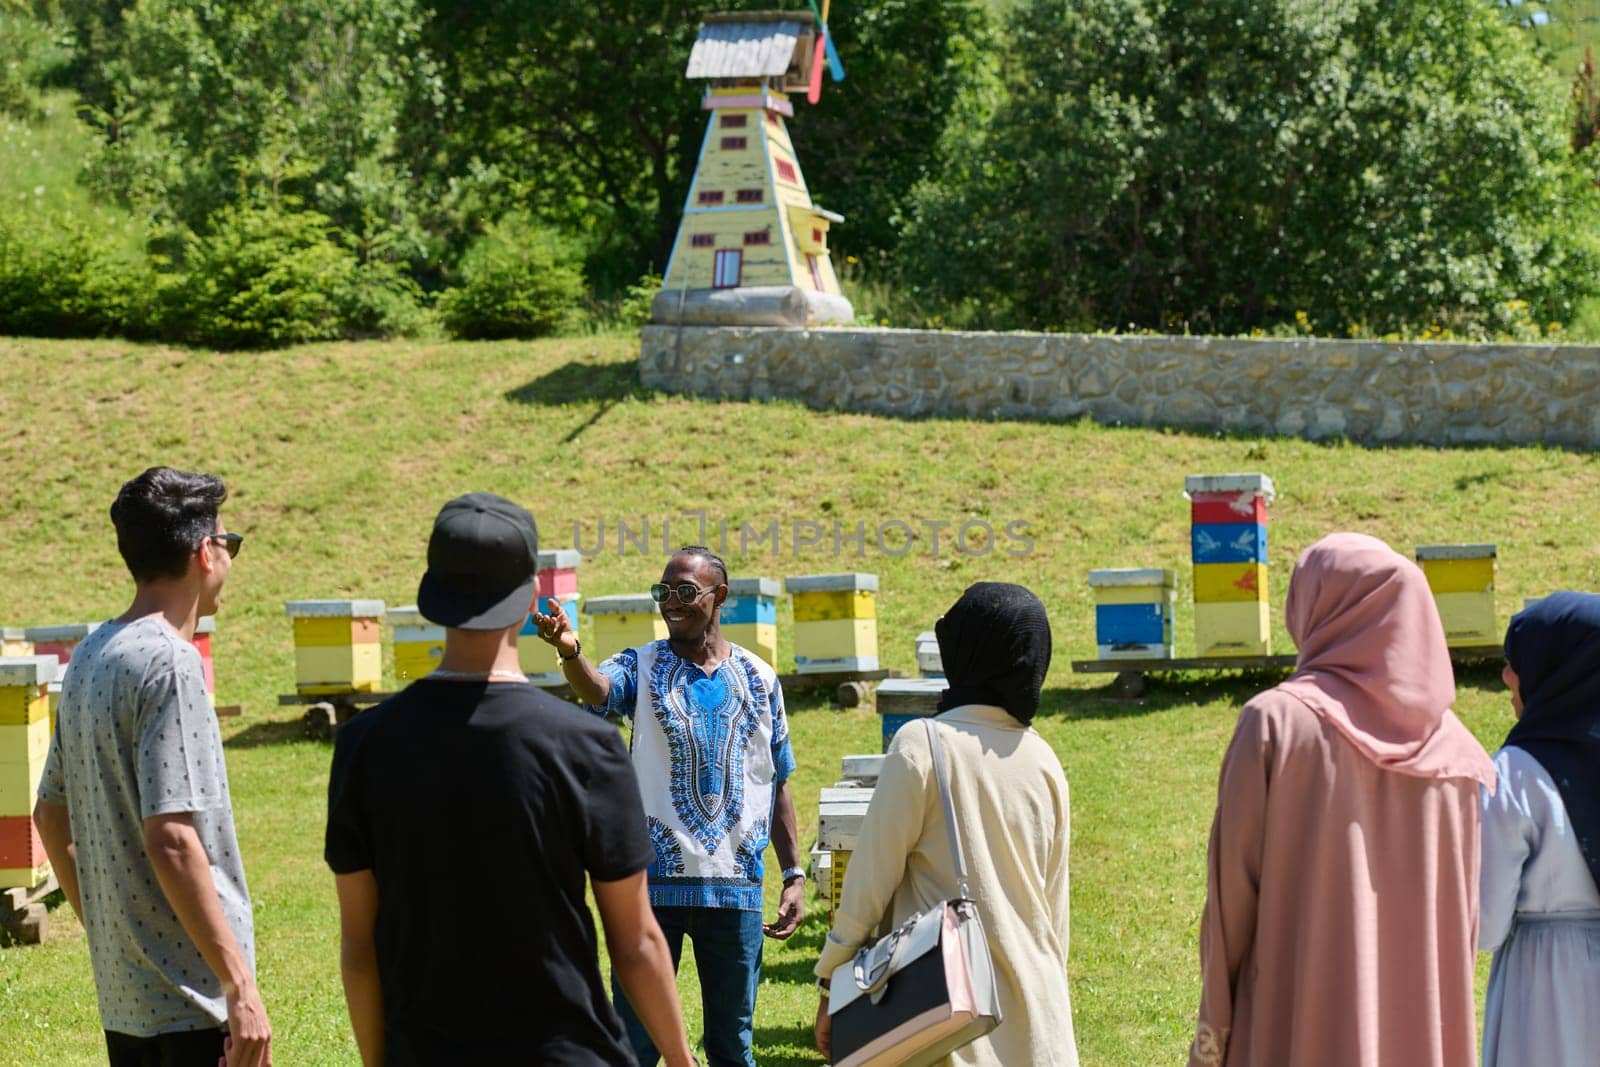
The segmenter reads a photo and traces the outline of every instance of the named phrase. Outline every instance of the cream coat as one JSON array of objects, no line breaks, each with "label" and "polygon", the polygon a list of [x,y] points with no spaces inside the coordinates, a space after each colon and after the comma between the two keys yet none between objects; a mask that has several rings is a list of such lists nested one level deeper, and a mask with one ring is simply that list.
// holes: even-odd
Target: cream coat
[{"label": "cream coat", "polygon": [[[1057,756],[1037,732],[1020,724],[1001,708],[969,705],[938,716],[953,802],[967,860],[970,890],[987,933],[998,982],[1002,1021],[994,1032],[956,1052],[948,1063],[977,1065],[1074,1065],[1078,1064],[1066,973],[1069,939],[1069,787]],[[892,925],[957,893],[954,864],[923,725],[914,721],[894,737],[848,870],[838,911],[815,971],[824,978],[849,958],[887,915]]]}]

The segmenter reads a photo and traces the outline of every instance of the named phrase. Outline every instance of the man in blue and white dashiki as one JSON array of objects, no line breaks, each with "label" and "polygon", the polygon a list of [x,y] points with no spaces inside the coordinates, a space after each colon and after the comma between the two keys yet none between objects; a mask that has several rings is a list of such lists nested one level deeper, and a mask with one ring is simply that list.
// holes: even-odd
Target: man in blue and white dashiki
[{"label": "man in blue and white dashiki", "polygon": [[[666,623],[669,638],[622,651],[595,667],[586,658],[562,611],[532,615],[541,637],[557,649],[566,679],[591,711],[629,718],[633,724],[631,750],[657,859],[648,869],[649,898],[677,965],[686,935],[693,943],[704,1003],[704,1047],[711,1067],[755,1066],[750,1043],[764,936],[784,940],[798,928],[804,911],[804,882],[794,808],[787,781],[795,766],[780,685],[773,669],[753,653],[722,638],[718,614],[728,592],[726,564],[707,548],[692,545],[673,554],[652,594]],[[779,911],[774,923],[762,923],[763,856],[770,840],[783,871]],[[653,1067],[659,1056],[620,988],[613,988],[616,1002],[642,1067]]]}]

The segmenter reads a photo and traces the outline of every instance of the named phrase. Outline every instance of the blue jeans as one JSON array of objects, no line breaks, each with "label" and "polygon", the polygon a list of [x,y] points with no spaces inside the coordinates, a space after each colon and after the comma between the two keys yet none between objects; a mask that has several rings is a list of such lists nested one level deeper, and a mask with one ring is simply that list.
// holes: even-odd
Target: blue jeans
[{"label": "blue jeans", "polygon": [[[675,973],[680,962],[685,934],[692,940],[703,1000],[704,1046],[709,1067],[756,1067],[752,1052],[753,1017],[763,949],[762,914],[758,911],[702,907],[655,907],[654,913],[668,944]],[[614,1004],[626,1027],[630,1042],[641,1067],[655,1067],[660,1055],[613,974]]]}]

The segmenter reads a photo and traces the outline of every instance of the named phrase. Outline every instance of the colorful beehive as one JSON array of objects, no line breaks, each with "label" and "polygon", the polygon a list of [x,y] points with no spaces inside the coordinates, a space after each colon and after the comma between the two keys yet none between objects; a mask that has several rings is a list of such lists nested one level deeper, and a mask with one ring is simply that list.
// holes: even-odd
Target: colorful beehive
[{"label": "colorful beehive", "polygon": [[31,815],[51,736],[47,689],[58,673],[58,659],[53,655],[0,658],[0,889],[18,887],[31,888],[43,882],[50,870],[33,823]]},{"label": "colorful beehive", "polygon": [[1261,474],[1249,473],[1187,477],[1184,490],[1191,503],[1191,544],[1194,573],[1196,647],[1199,657],[1270,655],[1270,618],[1267,581],[1267,512],[1274,493],[1271,479]]},{"label": "colorful beehive", "polygon": [[876,611],[877,575],[862,573],[838,574],[793,577],[786,580],[786,588],[793,598],[795,659],[797,673],[866,672],[879,668]]},{"label": "colorful beehive", "polygon": [[443,655],[445,642],[445,627],[429,622],[414,605],[389,609],[386,614],[392,630],[392,642],[396,679],[402,682],[413,681],[430,673],[439,663]]},{"label": "colorful beehive", "polygon": [[213,653],[213,636],[215,632],[215,616],[205,616],[198,619],[191,642],[201,656],[206,691],[211,702],[215,707],[215,675]]},{"label": "colorful beehive", "polygon": [[[581,555],[575,548],[539,552],[537,559],[537,595],[540,599],[539,608],[543,613],[550,614],[558,603],[566,616],[575,636],[579,634],[579,602],[577,568],[581,562]],[[556,651],[538,636],[537,628],[530,613],[519,633],[518,640],[519,665],[534,681],[545,684],[558,684],[564,680]]]},{"label": "colorful beehive", "polygon": [[1427,579],[1436,602],[1449,646],[1462,646],[1498,643],[1504,635],[1497,629],[1494,596],[1494,585],[1497,551],[1494,544],[1417,545],[1416,558]]},{"label": "colorful beehive", "polygon": [[776,669],[777,663],[777,599],[781,591],[780,583],[770,577],[729,579],[729,592],[720,612],[720,624],[724,638],[750,650]]},{"label": "colorful beehive", "polygon": [[915,640],[915,660],[921,677],[943,679],[945,676],[942,663],[942,658],[935,631],[930,630],[918,634]]},{"label": "colorful beehive", "polygon": [[595,597],[588,601],[587,609],[592,621],[593,662],[598,662],[618,652],[668,638],[667,627],[658,607],[648,594]]},{"label": "colorful beehive", "polygon": [[286,602],[286,611],[293,623],[296,669],[296,689],[303,694],[312,695],[378,691],[381,687],[382,667],[380,621],[386,611],[383,601],[371,599],[350,600],[311,600]]},{"label": "colorful beehive", "polygon": [[33,643],[32,655],[53,655],[57,657],[63,671],[69,663],[73,649],[82,640],[99,627],[98,622],[27,627],[24,632],[25,639]]},{"label": "colorful beehive", "polygon": [[1174,571],[1158,568],[1090,570],[1088,581],[1095,594],[1096,639],[1099,659],[1172,658],[1174,654],[1173,623],[1176,595]]},{"label": "colorful beehive", "polygon": [[0,628],[0,657],[20,657],[34,654],[32,642],[27,638],[25,629],[21,627],[7,626]]},{"label": "colorful beehive", "polygon": [[939,701],[948,686],[944,679],[891,679],[880,682],[876,690],[876,708],[881,720],[882,749],[886,753],[895,733],[909,721],[938,714]]}]

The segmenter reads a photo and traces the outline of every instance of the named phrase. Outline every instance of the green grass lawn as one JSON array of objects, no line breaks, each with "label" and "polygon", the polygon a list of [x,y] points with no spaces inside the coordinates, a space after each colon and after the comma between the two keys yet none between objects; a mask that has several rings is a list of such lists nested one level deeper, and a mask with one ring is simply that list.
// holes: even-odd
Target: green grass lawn
[{"label": "green grass lawn", "polygon": [[[215,638],[220,703],[243,703],[247,714],[224,722],[239,831],[256,908],[260,980],[275,1027],[279,1064],[353,1063],[337,975],[336,905],[319,850],[330,745],[304,739],[275,696],[292,688],[292,653],[284,599],[349,595],[413,603],[432,516],[443,499],[469,489],[495,490],[532,508],[548,548],[593,543],[604,520],[608,547],[579,570],[585,596],[641,591],[660,572],[663,519],[674,544],[695,539],[694,509],[730,523],[729,562],[736,575],[786,575],[852,569],[879,573],[881,651],[887,666],[912,669],[912,642],[971,581],[988,578],[1027,583],[1048,604],[1057,650],[1039,726],[1065,763],[1074,799],[1072,993],[1083,1062],[1140,1067],[1181,1058],[1196,1001],[1196,930],[1216,769],[1239,703],[1270,679],[1217,675],[1164,678],[1136,703],[1106,697],[1103,677],[1073,676],[1067,661],[1094,653],[1089,567],[1165,565],[1187,577],[1186,473],[1264,470],[1279,486],[1270,535],[1271,596],[1279,617],[1294,556],[1319,535],[1341,528],[1373,532],[1404,552],[1417,543],[1491,540],[1500,546],[1499,598],[1502,621],[1525,597],[1561,587],[1600,588],[1600,467],[1591,455],[1536,449],[1389,449],[1059,424],[890,419],[810,411],[789,404],[723,405],[651,394],[637,385],[633,338],[605,336],[527,344],[381,343],[233,355],[111,342],[0,341],[8,388],[0,396],[0,622],[11,625],[101,619],[121,611],[130,593],[105,510],[122,481],[155,462],[219,472],[233,489],[225,521],[246,536]],[[85,944],[67,908],[56,908],[50,944],[0,949],[0,1063],[91,1063],[101,1049]],[[826,929],[817,908],[790,944],[770,944],[757,1021],[758,1059],[765,1064],[812,1064],[810,965]],[[840,754],[878,750],[878,721],[869,710],[833,711],[819,694],[791,696],[802,831],[815,831],[815,791],[836,778]],[[1461,675],[1458,711],[1492,750],[1512,721],[1494,668]],[[1016,559],[1003,539],[983,558],[952,553],[949,531],[968,520],[1027,523],[1034,552]],[[772,521],[825,523],[823,545],[737,554],[739,523],[761,528]],[[877,553],[869,532],[887,522],[949,522],[933,555],[928,528],[903,556]],[[441,871],[441,898],[462,909],[462,937],[493,937],[492,917],[474,912],[472,889]],[[831,523],[869,529],[866,557],[835,559]],[[652,526],[652,552],[616,552],[616,521]],[[1179,654],[1193,648],[1180,595]],[[698,1035],[698,995],[685,995],[692,1035]],[[1290,648],[1278,619],[1276,649]]]}]

